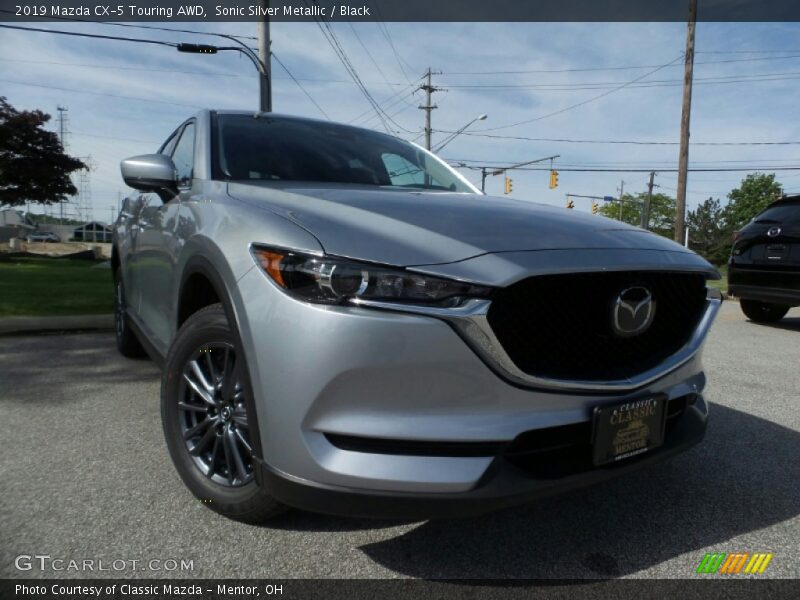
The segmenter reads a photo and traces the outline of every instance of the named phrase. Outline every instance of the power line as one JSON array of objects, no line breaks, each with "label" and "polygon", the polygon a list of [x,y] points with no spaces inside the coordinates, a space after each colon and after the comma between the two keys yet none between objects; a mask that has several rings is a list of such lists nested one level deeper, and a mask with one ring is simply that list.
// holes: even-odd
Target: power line
[{"label": "power line", "polygon": [[9,80],[4,79],[0,79],[0,82],[19,85],[77,93],[101,96],[132,100],[162,104],[177,106],[183,106],[195,108],[204,108],[198,105],[176,102],[157,100],[153,99],[102,92],[96,92],[72,88],[56,87],[56,86]]},{"label": "power line", "polygon": [[377,18],[378,27],[386,40],[391,50],[403,76],[410,85],[412,83],[405,70],[402,63],[405,62],[407,64],[413,73],[414,69],[405,61],[404,61],[398,52],[387,26],[384,21],[379,7],[377,2],[373,2],[372,5],[375,9]]},{"label": "power line", "polygon": [[[48,15],[47,18],[52,19],[90,24],[143,29],[193,34],[216,36],[220,36],[222,34],[211,32],[207,32],[194,30],[178,29],[147,25],[98,21],[94,21],[75,17],[71,17]],[[228,37],[233,37],[241,39],[257,40],[256,36],[228,35]],[[14,11],[6,9],[0,9],[0,13],[15,14]]]},{"label": "power line", "polygon": [[[623,71],[627,70],[648,69],[657,67],[660,65],[628,65],[624,66],[592,67],[584,67],[553,69],[507,70],[467,71],[444,71],[442,75],[458,75],[481,76],[535,74],[560,73],[593,72]],[[736,59],[730,59],[710,61],[698,61],[694,64],[724,64],[744,62],[754,62],[800,58],[800,54],[793,54],[786,56],[772,56]],[[779,52],[800,52],[800,50],[795,51],[776,51]]]},{"label": "power line", "polygon": [[[392,108],[401,102],[401,98],[397,97],[406,92],[402,99],[402,101],[409,97],[413,96],[418,90],[416,84],[419,79],[399,90],[398,90],[383,100],[379,101],[379,105],[385,110]],[[371,110],[368,110],[363,112],[349,121],[351,123],[361,121],[366,117],[370,117],[366,120],[371,120],[375,118]],[[410,87],[412,89],[408,91]]]},{"label": "power line", "polygon": [[274,51],[272,51],[271,55],[275,60],[284,70],[295,83],[298,87],[307,97],[322,114],[330,121],[330,117],[311,95],[303,86],[294,76],[278,57]]},{"label": "power line", "polygon": [[[413,105],[409,105],[405,104],[407,105],[402,106],[399,110],[392,112],[389,116],[393,118],[402,113],[414,107]],[[364,127],[371,127],[371,120],[357,126]]]},{"label": "power line", "polygon": [[640,81],[660,70],[669,66],[682,59],[682,55],[654,69],[617,87],[585,100],[568,106],[564,108],[534,118],[499,126],[477,130],[482,132],[491,131],[496,131],[543,120],[566,112],[585,105],[603,98],[613,93]]},{"label": "power line", "polygon": [[351,22],[347,20],[347,23],[354,36],[358,42],[373,65],[376,69],[383,80],[388,84],[389,82],[386,76],[375,59],[372,54],[364,43]]},{"label": "power line", "polygon": [[[148,67],[135,67],[123,65],[112,65],[77,63],[6,58],[0,57],[1,62],[16,62],[28,64],[36,64],[112,70],[170,73],[189,75],[228,77],[251,79],[251,75],[213,71],[190,71],[179,69],[164,69]],[[338,83],[352,85],[352,80],[296,77],[295,80],[313,83]],[[408,87],[408,84],[395,82],[366,81],[366,83],[377,85],[384,85]],[[285,80],[290,78],[275,78]]]},{"label": "power line", "polygon": [[[557,138],[534,137],[493,134],[486,134],[474,132],[464,132],[463,135],[468,136],[496,139],[562,143],[591,144],[649,145],[658,146],[678,146],[679,142],[633,140],[607,140],[585,139]],[[702,146],[773,146],[800,145],[800,141],[759,141],[737,142],[697,142],[691,141],[691,145]],[[448,130],[433,130],[440,133],[454,133]]]},{"label": "power line", "polygon": [[[657,171],[662,167],[669,169],[674,166],[674,162],[658,161],[622,161],[596,162],[559,161],[559,167],[590,168],[594,167],[625,168],[646,167],[651,170],[655,169]],[[777,165],[777,163],[800,163],[800,157],[781,159],[775,158],[768,161],[756,158],[737,160],[716,160],[692,161],[695,168],[705,167],[711,165],[748,164],[750,168],[761,168],[761,164],[783,166],[787,165]],[[484,161],[477,159],[468,159],[447,157],[445,161],[460,163],[485,165]]]},{"label": "power line", "polygon": [[[353,81],[365,97],[376,113],[379,117],[383,126],[387,133],[389,132],[389,127],[381,112],[380,108],[363,83],[358,74],[355,68],[350,61],[332,29],[328,23],[316,17],[313,17],[321,32],[343,65]],[[303,0],[304,5],[310,8],[306,0]],[[312,3],[318,6],[315,0],[311,0]]]},{"label": "power line", "polygon": [[[658,170],[661,165],[669,169],[675,163],[663,161],[620,161],[598,162],[587,162],[567,161],[558,163],[562,167],[633,167],[640,166]],[[748,164],[754,167],[761,162],[766,164],[789,163],[800,163],[800,158],[779,159],[777,158],[767,161],[755,158],[743,160],[716,160],[692,161],[696,167],[711,165],[740,164]],[[474,163],[481,163],[481,160],[448,158],[446,160],[453,162]]]},{"label": "power line", "polygon": [[121,136],[107,136],[89,133],[81,132],[70,131],[70,134],[76,136],[87,137],[117,141],[125,141],[137,143],[148,144],[159,144],[159,141],[137,139],[120,137]]},{"label": "power line", "polygon": [[[724,168],[689,168],[688,172],[754,172],[777,171],[800,171],[800,166],[789,167],[785,166],[770,167],[766,166],[758,166],[760,167]],[[654,170],[651,168],[563,168],[559,166],[558,172],[598,172],[621,173],[627,172],[638,173],[649,173]],[[465,168],[474,169],[486,168],[487,169],[500,169],[504,167],[496,165],[464,165]],[[521,167],[516,170],[529,171],[550,171],[550,168]],[[661,168],[656,171],[662,173],[667,173],[678,172],[678,168]],[[452,164],[450,165],[457,168],[462,165]]]},{"label": "power line", "polygon": [[[314,19],[324,36],[340,60],[358,88],[359,88],[380,119],[383,126],[387,133],[391,133],[387,121],[390,122],[400,129],[412,133],[412,131],[407,129],[392,119],[388,114],[384,112],[365,86],[358,73],[329,23],[315,16]],[[319,6],[316,0],[311,0],[312,3]],[[308,6],[307,2],[303,0],[304,4]]]},{"label": "power line", "polygon": [[0,24],[0,27],[10,29],[48,33],[81,37],[112,40],[161,45],[172,47],[177,47],[177,43],[168,42],[138,38],[134,38],[115,36],[110,36],[98,34],[93,34],[73,32],[66,31],[18,26],[14,25]]},{"label": "power line", "polygon": [[713,50],[697,51],[696,54],[742,54],[775,53],[793,53],[800,52],[800,49],[786,49],[782,50],[776,49],[771,50]]},{"label": "power line", "polygon": [[[109,22],[100,22],[97,24],[112,26],[145,29],[192,34],[206,35],[211,36],[220,36],[221,34],[214,32],[207,32],[194,30],[180,29],[176,29],[156,26],[136,24]],[[257,36],[249,36],[226,34],[226,36],[241,39],[257,41]],[[78,21],[84,21],[80,19],[71,19]],[[87,22],[96,23],[91,21],[85,21]]]},{"label": "power line", "polygon": [[[578,82],[574,83],[536,84],[523,83],[519,84],[512,83],[490,84],[458,84],[446,83],[451,89],[477,89],[487,91],[532,90],[543,91],[571,91],[608,89],[619,85],[621,82]],[[800,72],[796,71],[787,72],[767,73],[748,75],[737,75],[706,77],[700,77],[693,79],[697,84],[713,85],[744,82],[775,81],[788,80],[800,78]],[[659,87],[670,87],[682,85],[683,81],[678,79],[670,80],[652,80],[627,85],[629,89]]]}]

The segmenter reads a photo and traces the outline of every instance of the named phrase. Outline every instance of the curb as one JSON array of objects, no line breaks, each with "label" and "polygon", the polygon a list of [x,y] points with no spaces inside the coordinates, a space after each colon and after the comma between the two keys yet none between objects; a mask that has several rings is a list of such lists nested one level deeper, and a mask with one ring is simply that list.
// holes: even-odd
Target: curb
[{"label": "curb", "polygon": [[28,333],[108,330],[114,329],[114,318],[113,314],[97,315],[49,316],[17,316],[0,318],[0,335],[10,335]]}]

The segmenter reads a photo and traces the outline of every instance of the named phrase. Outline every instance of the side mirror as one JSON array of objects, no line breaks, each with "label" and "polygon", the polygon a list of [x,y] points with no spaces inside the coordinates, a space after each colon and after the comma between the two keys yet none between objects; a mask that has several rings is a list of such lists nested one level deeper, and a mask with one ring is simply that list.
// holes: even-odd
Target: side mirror
[{"label": "side mirror", "polygon": [[171,157],[161,154],[148,154],[131,157],[123,160],[120,165],[122,177],[128,186],[141,191],[157,191],[166,190],[173,191],[177,190],[177,171]]}]

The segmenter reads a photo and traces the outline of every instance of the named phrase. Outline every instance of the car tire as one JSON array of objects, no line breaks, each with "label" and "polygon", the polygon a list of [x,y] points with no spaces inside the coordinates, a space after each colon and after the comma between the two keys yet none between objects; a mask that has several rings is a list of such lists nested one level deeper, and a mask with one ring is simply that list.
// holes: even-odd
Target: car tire
[{"label": "car tire", "polygon": [[777,322],[785,316],[790,307],[786,305],[768,303],[752,300],[740,299],[740,306],[744,314],[752,321],[762,323],[766,323]]},{"label": "car tire", "polygon": [[141,358],[146,356],[146,352],[130,326],[125,304],[124,285],[121,275],[118,271],[114,276],[115,286],[115,308],[114,312],[115,328],[115,335],[118,351],[124,356],[130,358]]},{"label": "car tire", "polygon": [[249,415],[253,411],[252,390],[244,357],[221,304],[215,304],[200,310],[189,317],[179,330],[167,356],[162,377],[161,398],[162,423],[169,452],[178,474],[194,496],[209,508],[229,518],[250,523],[261,523],[285,511],[286,507],[273,498],[256,477],[253,453],[259,439],[256,420]]}]

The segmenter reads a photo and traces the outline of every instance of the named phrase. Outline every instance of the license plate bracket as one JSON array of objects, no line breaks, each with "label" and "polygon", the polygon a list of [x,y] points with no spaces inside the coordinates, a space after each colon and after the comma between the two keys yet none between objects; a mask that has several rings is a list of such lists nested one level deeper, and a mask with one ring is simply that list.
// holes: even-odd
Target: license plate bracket
[{"label": "license plate bracket", "polygon": [[667,396],[663,395],[655,395],[627,401],[612,405],[594,408],[592,437],[593,455],[593,464],[598,465],[620,461],[646,452],[663,444],[666,419]]}]

